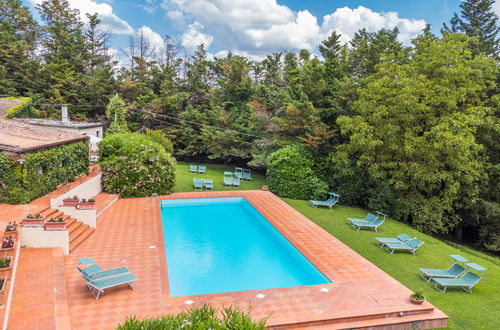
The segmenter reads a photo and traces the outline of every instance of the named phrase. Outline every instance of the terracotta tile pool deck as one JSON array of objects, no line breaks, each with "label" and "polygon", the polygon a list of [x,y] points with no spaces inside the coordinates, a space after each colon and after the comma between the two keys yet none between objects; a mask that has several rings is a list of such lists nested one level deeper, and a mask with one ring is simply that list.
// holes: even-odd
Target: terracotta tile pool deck
[{"label": "terracotta tile pool deck", "polygon": [[[268,326],[279,328],[306,327],[328,329],[364,327],[388,324],[387,329],[409,328],[408,324],[417,321],[420,328],[443,327],[447,326],[447,316],[427,302],[421,305],[413,305],[409,299],[410,290],[405,287],[271,193],[263,191],[229,191],[225,192],[207,192],[177,193],[157,198],[142,198],[120,199],[98,217],[97,230],[72,253],[64,258],[64,266],[69,320],[73,329],[112,329],[128,316],[148,317],[180,312],[192,306],[208,303],[218,306],[236,306],[245,309],[251,306],[253,318],[269,317]],[[243,196],[333,282],[331,284],[180,297],[169,296],[168,279],[159,203],[161,199],[218,197]],[[125,265],[139,278],[133,291],[125,287],[109,290],[97,301],[91,296],[75,268],[79,257],[93,257],[104,269]],[[255,296],[260,293],[266,295],[262,300]],[[192,305],[185,304],[189,300],[193,301]]]}]

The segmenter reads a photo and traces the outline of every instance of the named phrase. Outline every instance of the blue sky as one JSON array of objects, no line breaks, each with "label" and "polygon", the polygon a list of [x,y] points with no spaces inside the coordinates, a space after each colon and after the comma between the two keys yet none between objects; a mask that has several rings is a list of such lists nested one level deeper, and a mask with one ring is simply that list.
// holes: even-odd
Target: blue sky
[{"label": "blue sky", "polygon": [[[357,30],[364,27],[371,31],[398,26],[401,32],[400,39],[407,44],[427,23],[432,25],[434,33],[439,33],[442,23],[448,21],[454,12],[459,11],[460,0],[397,0],[391,1],[373,0],[369,1],[295,0],[68,0],[71,6],[80,10],[82,15],[86,12],[98,12],[109,30],[114,33],[110,47],[118,53],[118,49],[126,47],[130,35],[139,31],[143,33],[156,49],[160,49],[164,35],[172,36],[187,48],[193,48],[200,43],[204,43],[212,55],[221,56],[228,51],[257,58],[274,51],[293,50],[304,48],[316,53],[318,44],[333,31],[340,33],[344,41],[349,41]],[[43,0],[23,0],[25,4],[31,8]],[[495,5],[495,11],[499,13],[499,0]]]}]

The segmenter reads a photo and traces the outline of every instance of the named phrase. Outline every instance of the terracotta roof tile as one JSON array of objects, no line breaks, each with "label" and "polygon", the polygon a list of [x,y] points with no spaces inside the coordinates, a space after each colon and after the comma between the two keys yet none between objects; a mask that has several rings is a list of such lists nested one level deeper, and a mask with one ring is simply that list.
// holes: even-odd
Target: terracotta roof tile
[{"label": "terracotta roof tile", "polygon": [[88,136],[64,131],[56,129],[31,125],[9,120],[0,119],[0,150],[18,153],[22,153],[38,149],[41,149],[57,145],[64,144],[71,142],[88,139]]}]

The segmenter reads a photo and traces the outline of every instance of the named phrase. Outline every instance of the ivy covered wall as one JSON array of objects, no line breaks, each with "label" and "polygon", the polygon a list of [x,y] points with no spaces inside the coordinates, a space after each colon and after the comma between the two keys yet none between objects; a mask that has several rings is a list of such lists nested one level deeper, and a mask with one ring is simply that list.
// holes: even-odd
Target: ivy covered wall
[{"label": "ivy covered wall", "polygon": [[88,169],[88,141],[84,140],[29,153],[24,155],[25,160],[23,164],[19,164],[19,162],[11,160],[7,154],[0,153],[0,203],[17,204],[27,203],[52,191],[60,184],[66,181],[71,181],[76,177],[87,173]]}]

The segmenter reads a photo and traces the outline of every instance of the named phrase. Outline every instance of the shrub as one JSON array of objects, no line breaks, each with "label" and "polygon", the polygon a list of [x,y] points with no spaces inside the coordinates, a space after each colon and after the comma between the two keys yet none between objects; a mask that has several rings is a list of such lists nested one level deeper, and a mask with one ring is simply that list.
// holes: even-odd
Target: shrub
[{"label": "shrub", "polygon": [[173,154],[174,149],[171,140],[166,137],[161,130],[156,130],[146,129],[145,133],[148,138],[153,141],[158,143],[163,146],[166,152],[170,154]]},{"label": "shrub", "polygon": [[23,102],[11,107],[7,110],[7,115],[6,117],[10,119],[15,118],[36,118],[40,117],[40,115],[39,111],[34,108],[31,104],[32,104],[32,102],[31,98],[25,97],[20,97],[24,101]]},{"label": "shrub", "polygon": [[327,191],[327,187],[326,183],[319,179],[312,170],[313,160],[303,146],[294,145],[280,149],[269,156],[267,174],[268,185],[270,190],[280,196],[298,199],[319,198],[324,197]]},{"label": "shrub", "polygon": [[228,329],[262,330],[266,328],[265,324],[266,320],[253,321],[250,312],[243,312],[233,307],[225,308],[221,311],[219,318],[217,309],[205,304],[197,308],[193,308],[174,316],[170,315],[157,318],[139,320],[135,317],[130,317],[122,324],[117,327],[118,330],[153,329],[212,329],[223,330]]},{"label": "shrub", "polygon": [[117,193],[124,197],[140,197],[149,196],[154,193],[161,194],[167,194],[173,192],[175,184],[175,168],[173,159],[171,157],[160,144],[150,140],[147,136],[135,133],[128,133],[112,135],[107,137],[100,143],[101,163],[102,172],[103,172],[102,180],[104,188],[107,192],[113,193]]}]

